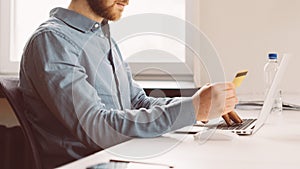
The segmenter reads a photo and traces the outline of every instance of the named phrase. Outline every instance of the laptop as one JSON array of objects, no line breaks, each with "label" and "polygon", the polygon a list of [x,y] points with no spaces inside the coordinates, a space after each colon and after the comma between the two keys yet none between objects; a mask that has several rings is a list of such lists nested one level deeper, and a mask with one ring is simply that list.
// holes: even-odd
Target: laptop
[{"label": "laptop", "polygon": [[199,128],[185,128],[190,130],[188,132],[184,131],[186,129],[180,129],[175,132],[179,133],[182,133],[195,134],[204,130],[198,129],[202,127],[210,129],[215,129],[225,131],[229,131],[233,133],[235,133],[239,135],[249,135],[253,134],[259,130],[264,124],[268,117],[272,109],[274,101],[274,97],[278,90],[279,82],[283,79],[285,71],[287,67],[290,56],[288,55],[284,55],[278,69],[268,93],[267,94],[264,101],[259,117],[256,119],[243,119],[243,123],[239,124],[235,124],[231,126],[227,126],[227,124],[222,119],[221,123],[204,125],[199,123],[194,125],[195,126]]}]

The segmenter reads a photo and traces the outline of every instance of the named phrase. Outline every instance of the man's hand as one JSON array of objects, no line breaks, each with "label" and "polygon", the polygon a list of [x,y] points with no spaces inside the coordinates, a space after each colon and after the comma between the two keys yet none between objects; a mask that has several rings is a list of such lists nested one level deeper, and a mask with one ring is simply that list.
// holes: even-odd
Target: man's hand
[{"label": "man's hand", "polygon": [[238,102],[235,91],[235,87],[233,83],[218,83],[214,84],[209,84],[202,87],[193,97],[193,102],[197,120],[198,121],[206,122],[212,119],[222,116],[228,125],[231,125],[231,120],[232,120],[237,123],[241,123],[242,121],[237,114],[233,111],[235,106]]},{"label": "man's hand", "polygon": [[235,123],[241,123],[243,122],[241,118],[239,117],[235,111],[232,111],[227,114],[222,116],[228,126],[231,126],[232,125],[232,121]]}]

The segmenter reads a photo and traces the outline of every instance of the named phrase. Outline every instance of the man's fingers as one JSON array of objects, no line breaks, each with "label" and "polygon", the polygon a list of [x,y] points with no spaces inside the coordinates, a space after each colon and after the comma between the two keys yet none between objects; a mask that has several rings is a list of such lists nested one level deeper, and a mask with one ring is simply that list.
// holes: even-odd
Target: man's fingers
[{"label": "man's fingers", "polygon": [[226,91],[229,90],[235,89],[235,87],[233,83],[229,82],[225,83],[219,83],[215,84],[215,87],[219,89],[220,90]]},{"label": "man's fingers", "polygon": [[222,116],[228,126],[231,126],[231,120],[228,114],[226,114]]},{"label": "man's fingers", "polygon": [[243,121],[242,120],[235,111],[232,111],[228,113],[228,115],[232,121],[234,121],[236,123],[242,123]]},{"label": "man's fingers", "polygon": [[232,121],[236,123],[241,123],[243,122],[241,118],[238,116],[236,112],[232,111],[230,112],[229,113],[222,116],[228,126],[231,126],[232,125]]},{"label": "man's fingers", "polygon": [[229,90],[227,91],[226,91],[225,95],[227,100],[228,99],[229,99],[237,97],[236,96],[236,94],[234,90]]},{"label": "man's fingers", "polygon": [[[211,119],[220,117],[221,114],[228,125],[231,125],[232,121],[239,122],[241,122],[240,118],[236,115],[236,117],[234,113],[231,117],[228,113],[234,110],[235,105],[238,101],[236,95],[235,87],[233,83],[227,82],[229,83],[223,83],[211,84],[204,86],[194,95],[193,96],[193,102],[195,110],[197,114],[197,120],[205,122]],[[222,114],[220,112],[224,112]]]}]

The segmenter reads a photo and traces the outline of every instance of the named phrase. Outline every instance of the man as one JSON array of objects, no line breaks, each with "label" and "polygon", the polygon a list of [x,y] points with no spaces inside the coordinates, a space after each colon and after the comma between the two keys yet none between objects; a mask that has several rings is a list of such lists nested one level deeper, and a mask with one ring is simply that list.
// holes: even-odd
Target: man
[{"label": "man", "polygon": [[234,106],[237,102],[233,83],[222,83],[203,86],[192,98],[155,98],[147,97],[144,92],[133,80],[128,66],[122,59],[119,49],[110,37],[108,20],[116,20],[120,18],[125,6],[128,5],[128,0],[72,0],[68,9],[56,8],[51,11],[49,20],[41,25],[27,43],[22,58],[20,74],[20,86],[25,100],[28,119],[31,124],[38,142],[43,168],[52,168],[80,158],[92,153],[122,142],[134,137],[155,137],[182,127],[194,124],[196,120],[205,122],[223,115],[228,123],[232,120],[236,122],[242,122],[233,111]]}]

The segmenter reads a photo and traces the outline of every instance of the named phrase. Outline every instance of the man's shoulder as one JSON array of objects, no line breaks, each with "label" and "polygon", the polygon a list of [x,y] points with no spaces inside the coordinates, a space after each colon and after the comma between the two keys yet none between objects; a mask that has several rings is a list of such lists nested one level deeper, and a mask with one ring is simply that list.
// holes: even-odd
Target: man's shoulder
[{"label": "man's shoulder", "polygon": [[35,31],[32,35],[30,39],[29,38],[29,43],[34,42],[40,43],[42,41],[52,41],[50,42],[54,44],[57,43],[64,43],[65,45],[69,44],[77,49],[81,48],[79,46],[74,39],[79,38],[74,32],[77,30],[74,30],[67,25],[63,22],[56,18],[50,18],[45,22],[40,25]]},{"label": "man's shoulder", "polygon": [[61,21],[55,18],[50,18],[39,26],[36,30],[33,35],[33,38],[39,36],[39,35],[44,33],[57,34],[66,34],[64,33],[70,31],[66,24],[65,24]]}]

